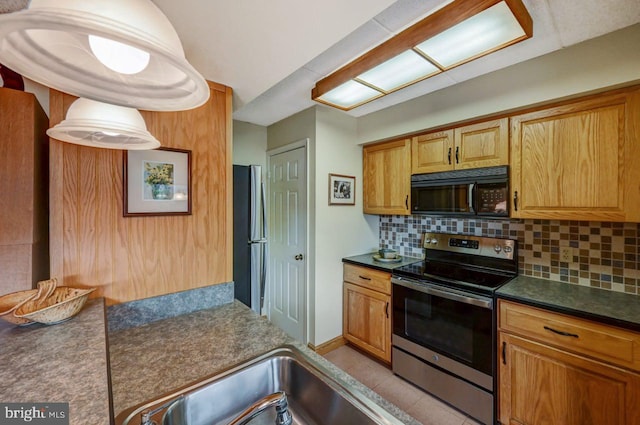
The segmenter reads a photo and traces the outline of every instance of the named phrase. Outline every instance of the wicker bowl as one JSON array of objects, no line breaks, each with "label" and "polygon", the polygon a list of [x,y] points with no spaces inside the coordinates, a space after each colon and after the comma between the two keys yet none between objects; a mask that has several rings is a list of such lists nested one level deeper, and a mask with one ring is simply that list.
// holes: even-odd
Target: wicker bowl
[{"label": "wicker bowl", "polygon": [[19,318],[24,318],[36,322],[46,324],[54,324],[62,322],[71,318],[77,314],[82,308],[86,302],[90,293],[97,288],[85,289],[61,286],[56,288],[50,296],[39,303],[38,300],[32,299],[24,303],[14,311],[14,315]]},{"label": "wicker bowl", "polygon": [[0,299],[0,317],[9,322],[18,325],[25,325],[35,323],[31,320],[23,317],[18,317],[14,314],[22,305],[29,301],[35,302],[39,305],[55,291],[57,284],[57,280],[53,278],[47,280],[39,281],[37,284],[38,289],[20,291],[4,295]]},{"label": "wicker bowl", "polygon": [[26,290],[7,294],[0,297],[0,318],[1,318],[10,323],[18,325],[24,325],[34,323],[34,322],[26,318],[20,318],[15,316],[14,313],[22,304],[37,296],[38,290],[34,289],[32,290]]}]

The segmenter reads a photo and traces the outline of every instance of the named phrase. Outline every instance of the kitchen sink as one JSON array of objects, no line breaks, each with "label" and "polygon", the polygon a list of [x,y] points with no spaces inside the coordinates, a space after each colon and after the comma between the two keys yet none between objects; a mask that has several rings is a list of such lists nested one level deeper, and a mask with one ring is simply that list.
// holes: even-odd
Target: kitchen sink
[{"label": "kitchen sink", "polygon": [[[144,414],[158,425],[204,425],[227,424],[254,403],[276,392],[285,391],[293,424],[336,425],[374,425],[394,425],[402,423],[347,381],[333,377],[334,373],[293,346],[283,346],[231,368],[190,386],[126,410],[116,417],[116,425],[140,425]],[[274,424],[276,419],[275,409],[269,408],[251,420],[249,424]]]}]

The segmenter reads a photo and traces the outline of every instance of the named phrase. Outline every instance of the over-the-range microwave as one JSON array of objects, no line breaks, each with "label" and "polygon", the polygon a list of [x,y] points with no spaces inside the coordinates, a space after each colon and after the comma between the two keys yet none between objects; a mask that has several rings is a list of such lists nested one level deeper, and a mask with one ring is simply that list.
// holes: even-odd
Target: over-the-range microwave
[{"label": "over-the-range microwave", "polygon": [[446,215],[496,217],[509,217],[509,174],[508,166],[491,167],[411,175],[411,212],[417,214]]}]

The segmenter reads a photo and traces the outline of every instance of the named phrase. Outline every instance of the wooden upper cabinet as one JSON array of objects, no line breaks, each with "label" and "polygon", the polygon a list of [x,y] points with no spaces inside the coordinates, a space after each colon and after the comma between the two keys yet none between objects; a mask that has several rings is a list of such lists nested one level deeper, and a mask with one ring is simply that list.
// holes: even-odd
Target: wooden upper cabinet
[{"label": "wooden upper cabinet", "polygon": [[412,139],[412,162],[411,173],[416,174],[451,170],[453,165],[452,161],[454,132],[453,130],[445,130],[447,131],[436,132],[418,136]]},{"label": "wooden upper cabinet", "polygon": [[504,165],[509,165],[509,159],[508,118],[503,118],[498,120],[488,121],[457,128],[455,130],[455,148],[453,154],[456,169],[477,168]]},{"label": "wooden upper cabinet", "polygon": [[477,168],[502,165],[508,165],[509,159],[508,118],[503,118],[464,126],[449,130],[426,134],[414,137],[412,141],[412,174],[427,173],[460,169]]},{"label": "wooden upper cabinet", "polygon": [[411,139],[406,139],[368,145],[363,148],[363,207],[364,213],[373,214],[410,215],[410,186],[411,164]]},{"label": "wooden upper cabinet", "polygon": [[512,217],[607,221],[640,221],[640,167],[633,163],[640,155],[640,100],[639,90],[610,94],[512,117],[511,166]]}]

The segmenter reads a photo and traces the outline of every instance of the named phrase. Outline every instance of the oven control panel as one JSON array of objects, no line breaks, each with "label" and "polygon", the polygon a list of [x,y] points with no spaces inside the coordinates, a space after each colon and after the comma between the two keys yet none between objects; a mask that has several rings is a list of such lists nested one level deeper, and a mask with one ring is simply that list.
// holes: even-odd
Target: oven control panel
[{"label": "oven control panel", "polygon": [[449,240],[449,246],[452,247],[458,247],[462,248],[475,249],[475,250],[479,249],[480,244],[478,240],[465,239],[450,237]]},{"label": "oven control panel", "polygon": [[426,250],[436,250],[479,255],[489,257],[513,260],[515,254],[516,241],[511,239],[481,237],[466,235],[458,235],[439,233],[428,233],[424,233],[423,246]]}]

